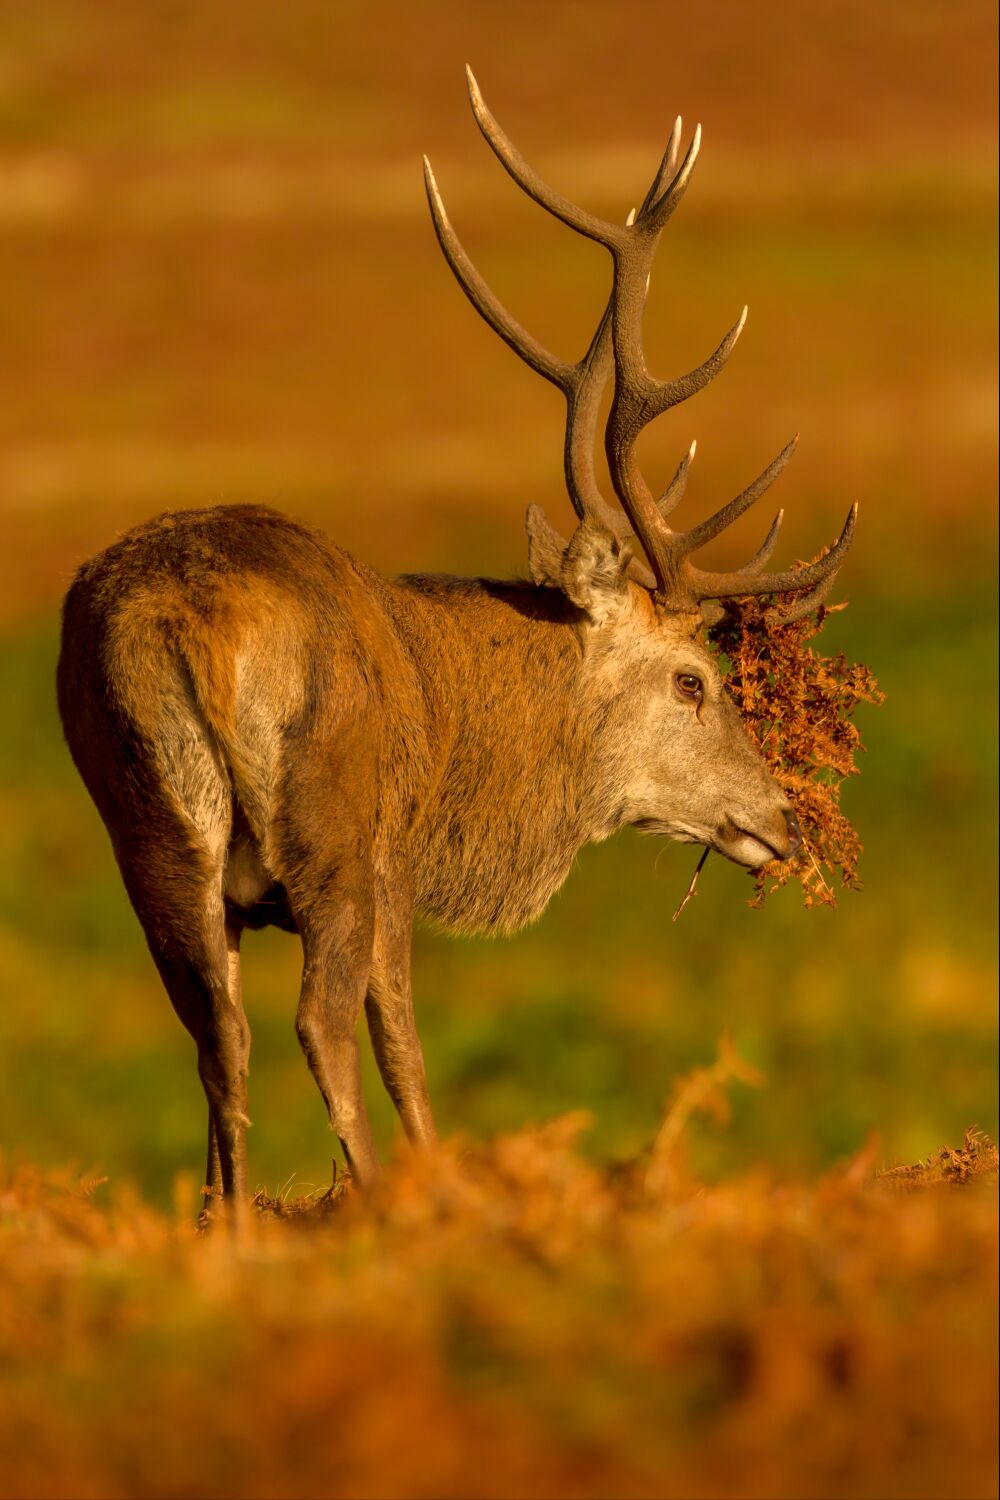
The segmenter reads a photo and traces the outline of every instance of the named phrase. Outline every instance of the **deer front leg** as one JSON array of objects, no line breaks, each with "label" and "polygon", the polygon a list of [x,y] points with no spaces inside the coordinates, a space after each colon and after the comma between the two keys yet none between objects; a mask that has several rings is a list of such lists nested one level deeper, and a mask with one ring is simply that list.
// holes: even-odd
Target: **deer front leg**
[{"label": "deer front leg", "polygon": [[330,1122],[339,1138],[352,1176],[363,1187],[376,1177],[379,1164],[363,1097],[356,1026],[368,986],[372,959],[373,922],[370,910],[360,907],[355,899],[346,897],[335,907],[311,911],[301,926],[304,952],[303,979],[295,1029],[311,1070],[327,1106]]},{"label": "deer front leg", "polygon": [[430,1103],[422,1049],[416,1028],[412,1002],[411,964],[412,906],[404,897],[383,895],[377,910],[373,961],[365,1004],[368,1025],[376,1060],[385,1086],[397,1110],[406,1135],[414,1145],[431,1146],[437,1139]]}]

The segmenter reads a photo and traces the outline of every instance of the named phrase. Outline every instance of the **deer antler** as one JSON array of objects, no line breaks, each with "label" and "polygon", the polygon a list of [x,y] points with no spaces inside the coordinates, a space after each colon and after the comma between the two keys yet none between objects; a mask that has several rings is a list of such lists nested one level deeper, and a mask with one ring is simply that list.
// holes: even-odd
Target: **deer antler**
[{"label": "deer antler", "polygon": [[[562,391],[567,403],[564,468],[569,497],[578,517],[594,519],[621,537],[631,529],[647,557],[651,572],[634,560],[632,575],[657,592],[666,608],[691,609],[705,600],[796,591],[804,596],[778,617],[787,622],[800,617],[822,601],[851,542],[858,508],[853,505],[838,541],[822,559],[806,567],[772,574],[762,571],[777,539],[783,513],[779,511],[761,548],[744,568],[728,574],[701,570],[690,561],[690,554],[721,533],[766,491],[794,452],[795,438],[743,492],[709,518],[685,532],[674,531],[665,520],[681,499],[695,448],[693,443],[663,495],[655,499],[640,471],[635,450],[639,434],[655,417],[704,388],[724,366],[744,326],[747,308],[714,351],[700,366],[673,380],[659,381],[648,372],[643,351],[642,324],[651,268],[660,235],[686,190],[700,147],[700,125],[678,169],[681,119],[675,125],[655,178],[640,207],[622,226],[592,215],[552,190],[522,157],[487,109],[470,68],[466,70],[472,109],[482,134],[510,176],[534,201],[577,232],[606,247],[613,260],[613,282],[610,300],[584,357],[572,364],[546,351],[503,307],[474,267],[451,226],[428,161],[424,160],[427,194],[438,240],[455,277],[478,312],[523,361]],[[601,398],[613,371],[614,393],[604,436],[611,483],[622,510],[617,513],[601,496],[594,469],[594,449]]]}]

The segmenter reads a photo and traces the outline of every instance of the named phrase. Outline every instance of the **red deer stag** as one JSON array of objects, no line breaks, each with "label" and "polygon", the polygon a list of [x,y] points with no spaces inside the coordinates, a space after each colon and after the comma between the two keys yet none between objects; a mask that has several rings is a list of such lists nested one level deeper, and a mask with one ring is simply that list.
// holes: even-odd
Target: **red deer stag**
[{"label": "red deer stag", "polygon": [[[657,499],[638,469],[635,443],[650,420],[705,387],[727,359],[743,326],[743,316],[702,366],[666,382],[648,373],[640,332],[652,259],[660,233],[684,194],[699,150],[699,131],[678,167],[679,120],[645,200],[623,225],[596,218],[551,190],[526,163],[489,113],[470,73],[471,105],[483,136],[513,180],[539,205],[612,255],[611,298],[584,357],[569,364],[546,350],[509,315],[475,270],[449,223],[429,165],[425,182],[437,236],[451,269],[479,314],[522,359],[566,396],[565,481],[579,523],[567,544],[533,505],[527,515],[530,582],[421,576],[385,581],[316,533],[269,509],[238,505],[163,515],[133,530],[80,569],[66,598],[57,694],[66,737],[77,767],[107,827],[128,893],[175,1011],[194,1039],[209,1112],[208,1193],[237,1225],[246,1213],[247,1070],[250,1036],[240,997],[240,933],[271,924],[299,934],[304,954],[296,1030],[355,1179],[369,1183],[378,1165],[361,1089],[356,1024],[363,1004],[382,1079],[413,1143],[431,1143],[435,1132],[410,994],[411,926],[417,912],[455,930],[510,931],[540,915],[582,846],[630,824],[710,848],[749,868],[793,854],[801,838],[791,808],[746,735],[703,638],[706,613],[733,596],[796,593],[785,617],[794,619],[822,600],[851,541],[855,512],[824,559],[800,570],[764,572],[782,515],[751,562],[737,572],[703,571],[690,558],[760,497],[790,457],[792,443],[738,497],[686,532],[667,523],[682,494],[694,446]],[[604,442],[616,510],[599,493],[593,458],[602,392],[614,378]]]}]

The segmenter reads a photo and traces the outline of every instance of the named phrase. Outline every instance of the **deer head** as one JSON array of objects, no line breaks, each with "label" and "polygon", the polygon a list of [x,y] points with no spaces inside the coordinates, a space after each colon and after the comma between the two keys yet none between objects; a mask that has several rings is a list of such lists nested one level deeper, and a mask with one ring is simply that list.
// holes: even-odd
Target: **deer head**
[{"label": "deer head", "polygon": [[[788,802],[746,736],[704,638],[704,625],[718,619],[728,600],[745,595],[797,595],[795,601],[771,612],[786,623],[802,617],[824,600],[853,537],[857,507],[852,507],[838,541],[818,563],[785,572],[765,572],[784,514],[779,510],[760,549],[741,570],[725,573],[702,570],[691,557],[745,512],[767,490],[794,452],[794,439],[740,495],[688,531],[675,531],[667,520],[682,498],[696,446],[693,442],[664,492],[655,498],[638,467],[635,444],[651,420],[703,389],[725,364],[745,324],[746,308],[714,352],[698,368],[670,381],[651,376],[643,352],[642,323],[652,263],[661,232],[684,195],[700,149],[700,126],[679,166],[680,118],[642,205],[620,225],[595,217],[552,190],[525,161],[488,111],[471,70],[467,70],[470,99],[477,126],[510,176],[533,200],[573,230],[605,247],[613,261],[613,282],[609,301],[585,355],[571,364],[545,350],[503,307],[474,267],[450,224],[427,158],[424,179],[437,236],[450,267],[475,309],[525,363],[561,390],[566,400],[564,479],[579,525],[567,543],[534,505],[527,514],[530,570],[535,583],[561,589],[581,612],[586,651],[595,676],[621,688],[629,709],[614,780],[623,822],[637,823],[678,839],[704,843],[750,867],[796,852],[801,837]],[[600,493],[593,460],[602,395],[613,376],[613,393],[605,431],[605,452],[616,509]]]}]

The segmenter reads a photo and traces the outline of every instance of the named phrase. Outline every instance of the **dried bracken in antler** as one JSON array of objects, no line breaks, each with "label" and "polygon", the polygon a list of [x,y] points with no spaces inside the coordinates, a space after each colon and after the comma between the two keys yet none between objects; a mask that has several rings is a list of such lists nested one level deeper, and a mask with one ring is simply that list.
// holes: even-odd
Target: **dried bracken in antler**
[{"label": "dried bracken in antler", "polygon": [[750,904],[759,907],[771,892],[795,879],[802,883],[806,907],[818,903],[836,907],[836,896],[823,871],[839,873],[841,886],[858,889],[857,864],[862,848],[858,835],[839,805],[843,779],[858,773],[855,752],[864,749],[853,715],[859,703],[880,704],[885,698],[868,666],[849,663],[841,652],[827,657],[810,646],[832,609],[825,608],[787,624],[758,597],[729,601],[726,615],[709,630],[710,641],[725,659],[728,688],[771,772],[791,799],[804,837],[799,853],[785,862],[775,861],[753,872],[756,892]]}]

